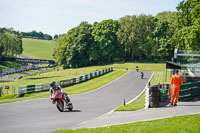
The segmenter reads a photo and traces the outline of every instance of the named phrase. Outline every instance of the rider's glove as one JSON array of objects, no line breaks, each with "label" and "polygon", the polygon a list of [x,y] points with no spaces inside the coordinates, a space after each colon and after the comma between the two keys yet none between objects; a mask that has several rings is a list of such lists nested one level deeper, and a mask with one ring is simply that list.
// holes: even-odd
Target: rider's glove
[{"label": "rider's glove", "polygon": [[55,104],[55,102],[52,98],[51,102],[52,100],[52,104]]}]

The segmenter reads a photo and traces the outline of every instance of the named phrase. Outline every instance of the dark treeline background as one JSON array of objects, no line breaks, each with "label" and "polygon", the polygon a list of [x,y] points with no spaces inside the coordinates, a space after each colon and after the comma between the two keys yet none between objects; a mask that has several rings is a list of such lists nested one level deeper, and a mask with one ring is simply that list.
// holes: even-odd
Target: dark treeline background
[{"label": "dark treeline background", "polygon": [[173,57],[173,53],[175,48],[187,50],[200,50],[200,4],[199,0],[188,0],[180,3],[177,8],[177,12],[163,12],[159,13],[154,17],[149,15],[142,14],[138,16],[134,15],[128,15],[123,17],[118,20],[104,20],[98,23],[90,24],[87,22],[81,22],[79,26],[73,28],[66,33],[60,36],[56,39],[57,45],[54,51],[53,55],[58,64],[67,67],[78,67],[90,65],[97,64],[111,63],[117,61],[129,61],[152,62],[163,62],[169,60]]},{"label": "dark treeline background", "polygon": [[22,43],[22,39],[19,32],[15,31],[11,28],[12,29],[0,28],[0,58],[3,57],[13,56],[13,55],[17,54],[21,54],[23,50]]},{"label": "dark treeline background", "polygon": [[47,34],[41,33],[43,32],[38,32],[34,30],[31,32],[22,32],[20,33],[22,38],[30,38],[37,39],[48,40],[52,40],[52,36]]}]

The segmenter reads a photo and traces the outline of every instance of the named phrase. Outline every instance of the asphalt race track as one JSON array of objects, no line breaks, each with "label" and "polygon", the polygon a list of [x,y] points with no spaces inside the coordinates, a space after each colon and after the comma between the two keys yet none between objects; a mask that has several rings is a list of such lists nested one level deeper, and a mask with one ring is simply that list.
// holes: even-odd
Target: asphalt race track
[{"label": "asphalt race track", "polygon": [[93,119],[109,112],[115,108],[119,107],[123,102],[124,97],[126,102],[130,101],[142,92],[148,82],[148,81],[152,74],[152,72],[144,72],[144,79],[140,79],[140,72],[131,71],[118,79],[96,90],[87,93],[74,95],[69,95],[74,107],[74,110],[70,112],[66,111],[67,112],[59,112],[54,104],[51,103],[50,99],[46,98],[25,101],[12,103],[0,104],[0,133],[46,133],[60,129],[69,129],[75,127],[79,124],[89,120]]}]

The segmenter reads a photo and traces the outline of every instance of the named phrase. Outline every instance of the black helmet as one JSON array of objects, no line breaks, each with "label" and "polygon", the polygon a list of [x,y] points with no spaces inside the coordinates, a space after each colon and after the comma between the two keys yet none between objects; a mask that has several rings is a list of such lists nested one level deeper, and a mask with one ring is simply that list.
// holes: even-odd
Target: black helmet
[{"label": "black helmet", "polygon": [[56,84],[55,80],[54,82],[53,80],[50,84],[51,87],[55,86]]}]

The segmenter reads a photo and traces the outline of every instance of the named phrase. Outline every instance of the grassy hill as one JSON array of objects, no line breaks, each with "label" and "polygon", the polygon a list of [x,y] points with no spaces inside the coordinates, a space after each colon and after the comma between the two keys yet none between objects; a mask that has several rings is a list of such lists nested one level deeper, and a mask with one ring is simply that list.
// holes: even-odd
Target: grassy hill
[{"label": "grassy hill", "polygon": [[31,58],[36,59],[49,59],[49,60],[53,59],[52,55],[53,51],[55,45],[53,41],[42,40],[32,39],[24,38],[22,39],[23,47],[23,52],[22,54]]}]

